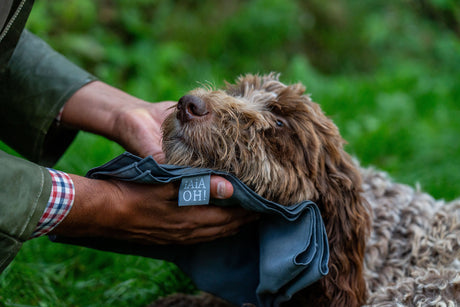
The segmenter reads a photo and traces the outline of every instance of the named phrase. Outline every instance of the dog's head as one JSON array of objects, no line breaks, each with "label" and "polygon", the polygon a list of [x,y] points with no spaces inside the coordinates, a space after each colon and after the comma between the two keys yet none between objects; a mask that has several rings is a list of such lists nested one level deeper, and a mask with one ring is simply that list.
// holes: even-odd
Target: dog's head
[{"label": "dog's head", "polygon": [[[344,154],[342,148],[343,142],[338,130],[331,120],[324,115],[319,106],[304,94],[305,88],[301,84],[285,85],[279,81],[277,75],[272,74],[262,77],[251,75],[240,77],[235,84],[228,84],[224,90],[212,90],[208,88],[200,88],[181,98],[174,113],[165,122],[163,127],[164,135],[163,145],[167,163],[223,170],[234,174],[259,194],[268,199],[273,200],[285,205],[289,205],[305,200],[315,200],[329,188],[324,183],[326,172],[337,167]],[[351,186],[351,182],[344,183]]]},{"label": "dog's head", "polygon": [[344,141],[335,125],[310,98],[301,84],[287,85],[280,82],[276,73],[264,76],[248,75],[240,77],[235,84],[227,84],[224,89],[198,88],[180,99],[175,110],[165,121],[163,127],[163,147],[167,163],[223,170],[234,174],[261,196],[284,205],[290,205],[307,199],[318,203],[325,223],[331,249],[330,274],[320,282],[319,289],[308,288],[300,297],[316,304],[352,306],[357,306],[365,303],[366,289],[362,273],[365,241],[370,222],[369,214],[360,194],[361,188],[360,174],[349,155],[343,150]]}]

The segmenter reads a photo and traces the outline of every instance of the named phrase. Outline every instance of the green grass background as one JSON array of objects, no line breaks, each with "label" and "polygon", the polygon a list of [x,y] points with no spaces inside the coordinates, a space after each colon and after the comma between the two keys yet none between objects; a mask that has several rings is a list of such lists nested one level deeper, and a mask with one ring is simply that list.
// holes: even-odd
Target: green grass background
[{"label": "green grass background", "polygon": [[[100,1],[82,0],[50,1],[36,1],[27,27],[51,44],[56,49],[106,82],[148,101],[176,100],[203,81],[209,81],[218,86],[246,72],[256,73],[281,72],[283,82],[303,82],[314,99],[337,124],[348,143],[347,150],[359,159],[364,166],[374,166],[389,172],[395,180],[412,185],[419,184],[423,190],[440,199],[450,200],[460,196],[460,85],[460,6],[457,0],[355,1],[336,0],[322,1],[281,0],[213,1],[108,0]],[[83,248],[50,243],[46,237],[26,242],[14,261],[0,277],[0,306],[143,306],[159,296],[178,291],[194,291],[193,285],[174,265],[160,261],[100,252]],[[80,174],[111,159],[123,151],[121,147],[102,138],[81,132],[75,141],[57,165],[57,169]],[[4,144],[2,149],[12,152]]]}]

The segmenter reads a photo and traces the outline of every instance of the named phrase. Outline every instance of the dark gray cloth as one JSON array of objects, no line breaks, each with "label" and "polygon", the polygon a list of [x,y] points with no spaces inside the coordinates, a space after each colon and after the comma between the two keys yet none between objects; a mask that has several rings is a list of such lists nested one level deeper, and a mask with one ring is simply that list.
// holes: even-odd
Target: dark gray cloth
[{"label": "dark gray cloth", "polygon": [[222,176],[231,182],[234,188],[234,195],[228,200],[212,200],[212,204],[224,206],[238,206],[264,214],[260,221],[246,227],[235,236],[189,246],[148,246],[103,238],[74,238],[52,237],[53,241],[81,245],[103,250],[167,260],[175,263],[194,281],[198,288],[221,297],[235,304],[252,303],[261,306],[277,306],[291,298],[293,294],[316,281],[328,273],[329,248],[325,229],[318,206],[310,200],[288,207],[266,200],[251,190],[233,175],[218,171],[168,165],[158,165],[152,157],[142,159],[129,153],[125,153],[106,164],[90,171],[87,176],[91,178],[105,179],[109,178],[146,183],[166,183],[199,176],[215,174]]}]

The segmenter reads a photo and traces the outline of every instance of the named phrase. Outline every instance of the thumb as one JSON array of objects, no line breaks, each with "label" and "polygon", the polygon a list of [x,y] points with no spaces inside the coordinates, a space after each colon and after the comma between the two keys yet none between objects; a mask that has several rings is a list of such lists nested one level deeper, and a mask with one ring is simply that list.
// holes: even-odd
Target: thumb
[{"label": "thumb", "polygon": [[233,188],[232,184],[227,180],[221,177],[217,176],[211,176],[211,189],[210,193],[212,198],[222,199],[226,199],[231,197],[233,194],[234,189]]}]

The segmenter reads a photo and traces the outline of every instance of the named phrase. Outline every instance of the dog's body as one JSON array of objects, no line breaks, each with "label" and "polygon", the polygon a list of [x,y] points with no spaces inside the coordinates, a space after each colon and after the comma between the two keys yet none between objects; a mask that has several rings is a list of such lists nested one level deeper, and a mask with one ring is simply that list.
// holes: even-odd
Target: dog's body
[{"label": "dog's body", "polygon": [[[377,172],[360,170],[343,149],[344,142],[336,126],[322,112],[319,106],[303,93],[305,88],[299,84],[287,86],[278,81],[278,75],[271,74],[263,77],[249,75],[239,78],[235,85],[228,84],[224,90],[198,89],[181,98],[175,112],[167,118],[163,126],[164,137],[163,144],[167,163],[223,170],[234,174],[261,196],[287,206],[306,200],[313,200],[320,208],[325,224],[330,246],[329,274],[321,280],[299,292],[286,306],[360,306],[385,295],[379,287],[388,287],[413,271],[406,267],[417,263],[404,263],[395,259],[399,266],[396,273],[392,272],[392,261],[388,257],[409,257],[396,253],[391,243],[395,220],[388,224],[381,216],[399,209],[398,193],[386,187],[382,195],[374,180],[383,176]],[[458,247],[459,227],[457,218],[454,222],[457,239],[450,237],[451,248]],[[374,229],[366,252],[366,243],[370,234],[372,210],[374,214]],[[450,274],[460,280],[459,270],[457,266]],[[458,258],[459,248],[451,253]],[[444,265],[452,261],[444,257]],[[361,172],[365,174],[363,183],[361,177]],[[378,270],[382,270],[383,278],[379,274]],[[366,263],[363,257],[367,252]],[[375,225],[380,225],[376,232]]]},{"label": "dog's body", "polygon": [[429,195],[406,185],[391,181],[387,174],[369,168],[362,169],[364,197],[371,204],[373,215],[373,222],[371,235],[367,243],[365,257],[365,277],[369,295],[367,304],[371,306],[457,306],[460,302],[460,199],[449,203],[442,201],[437,201]]}]

